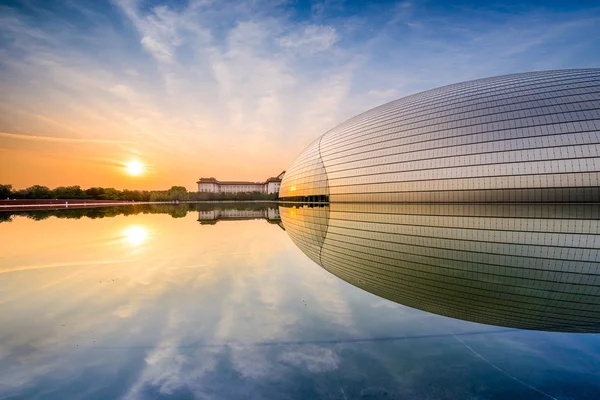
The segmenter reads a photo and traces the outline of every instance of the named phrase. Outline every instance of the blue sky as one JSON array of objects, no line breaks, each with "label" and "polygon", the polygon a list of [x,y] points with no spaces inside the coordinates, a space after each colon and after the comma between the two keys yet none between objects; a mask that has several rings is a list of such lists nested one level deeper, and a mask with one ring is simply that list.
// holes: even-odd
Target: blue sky
[{"label": "blue sky", "polygon": [[[0,10],[0,131],[1,181],[21,186],[33,184],[90,184],[153,188],[178,183],[191,188],[198,176],[216,176],[222,179],[263,179],[285,169],[310,141],[342,121],[375,106],[415,92],[465,80],[523,71],[600,66],[600,6],[594,2],[476,2],[396,1],[372,2],[330,1],[148,1],[124,0],[102,1],[25,1],[3,1]],[[149,165],[149,174],[133,182],[119,175],[119,166],[133,157]]]}]

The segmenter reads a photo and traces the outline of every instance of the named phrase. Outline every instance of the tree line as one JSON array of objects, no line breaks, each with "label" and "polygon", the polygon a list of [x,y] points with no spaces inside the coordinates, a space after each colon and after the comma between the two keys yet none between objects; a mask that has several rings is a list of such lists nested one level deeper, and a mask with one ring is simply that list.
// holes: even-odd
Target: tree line
[{"label": "tree line", "polygon": [[144,204],[136,205],[83,208],[59,209],[39,209],[33,210],[5,211],[0,212],[0,223],[5,222],[11,222],[15,216],[21,216],[38,221],[53,217],[61,219],[79,219],[85,217],[92,219],[111,217],[120,215],[153,214],[169,214],[174,218],[185,217],[189,209],[187,203],[175,204]]},{"label": "tree line", "polygon": [[276,203],[239,203],[233,204],[197,203],[182,203],[178,204],[145,204],[121,206],[96,207],[86,208],[41,209],[12,211],[0,211],[0,223],[5,222],[11,222],[15,216],[21,216],[36,220],[42,220],[52,217],[70,219],[79,219],[84,217],[94,219],[112,217],[120,215],[153,214],[168,214],[175,218],[181,218],[186,216],[188,212],[230,209],[243,210],[264,210],[277,207]]},{"label": "tree line", "polygon": [[35,185],[24,189],[14,190],[11,185],[0,185],[0,199],[34,199],[38,200],[51,199],[107,200],[124,201],[172,201],[176,200],[183,201],[188,200],[188,193],[186,188],[182,186],[174,186],[167,190],[155,190],[151,191],[143,190],[120,190],[113,188],[94,187],[83,190],[80,186],[63,186],[52,189],[45,186]]},{"label": "tree line", "polygon": [[0,184],[0,200],[11,199],[17,199],[21,200],[28,199],[34,200],[61,199],[134,201],[144,202],[149,201],[220,201],[224,200],[235,201],[260,200],[277,200],[277,193],[269,194],[260,192],[220,193],[196,192],[188,192],[184,186],[173,186],[167,190],[135,190],[95,187],[83,189],[79,186],[63,186],[52,189],[45,186],[35,185],[24,189],[14,190],[12,186]]}]

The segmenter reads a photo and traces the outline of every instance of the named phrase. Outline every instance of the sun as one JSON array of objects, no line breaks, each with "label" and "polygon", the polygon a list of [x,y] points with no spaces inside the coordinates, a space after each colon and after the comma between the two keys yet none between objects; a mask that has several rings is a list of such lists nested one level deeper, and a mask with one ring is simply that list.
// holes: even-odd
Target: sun
[{"label": "sun", "polygon": [[144,172],[145,166],[141,163],[137,161],[130,161],[125,165],[127,173],[133,176],[137,176],[142,174]]},{"label": "sun", "polygon": [[123,239],[131,245],[133,246],[137,246],[141,244],[147,239],[148,233],[146,229],[142,226],[135,225],[127,228],[123,231]]}]

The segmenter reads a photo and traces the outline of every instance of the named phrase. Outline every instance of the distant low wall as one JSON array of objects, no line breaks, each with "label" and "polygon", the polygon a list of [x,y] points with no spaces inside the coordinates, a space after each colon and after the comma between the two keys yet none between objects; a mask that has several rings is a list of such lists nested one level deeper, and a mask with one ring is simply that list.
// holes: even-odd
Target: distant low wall
[{"label": "distant low wall", "polygon": [[90,199],[88,200],[82,199],[22,199],[17,199],[13,200],[0,200],[0,205],[16,205],[47,204],[64,204],[65,202],[72,203],[131,203],[131,201],[107,200],[96,200]]},{"label": "distant low wall", "polygon": [[49,200],[44,199],[36,200],[23,200],[19,199],[17,200],[0,200],[0,210],[6,210],[38,208],[74,207],[101,206],[136,204],[142,204],[142,202],[107,200],[93,200],[71,199]]}]

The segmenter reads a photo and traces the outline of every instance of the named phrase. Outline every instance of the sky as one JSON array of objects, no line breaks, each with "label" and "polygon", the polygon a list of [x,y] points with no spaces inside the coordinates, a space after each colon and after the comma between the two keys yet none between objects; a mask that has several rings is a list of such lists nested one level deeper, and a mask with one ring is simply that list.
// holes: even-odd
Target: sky
[{"label": "sky", "polygon": [[[357,2],[337,0],[312,1],[258,0],[243,1],[213,0],[166,1],[152,0],[37,0],[0,1],[0,184],[11,184],[18,189],[37,184],[53,187],[70,185],[114,187],[120,189],[164,189],[178,184],[197,191],[196,181],[201,177],[234,180],[262,181],[283,171],[312,140],[350,117],[391,100],[428,89],[472,79],[527,71],[600,66],[600,4],[595,1],[488,1],[405,1]],[[146,165],[143,175],[127,175],[125,165],[133,160]]]}]

